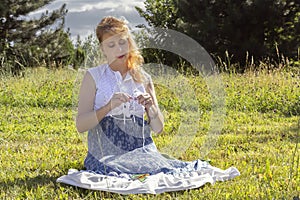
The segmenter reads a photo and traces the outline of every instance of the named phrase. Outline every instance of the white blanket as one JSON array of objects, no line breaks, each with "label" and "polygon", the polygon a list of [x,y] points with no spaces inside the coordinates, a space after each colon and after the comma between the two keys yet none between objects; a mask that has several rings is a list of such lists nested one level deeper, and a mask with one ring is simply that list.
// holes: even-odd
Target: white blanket
[{"label": "white blanket", "polygon": [[218,168],[209,165],[204,169],[198,172],[198,171],[187,173],[181,173],[176,175],[160,173],[146,177],[144,181],[137,179],[132,179],[130,175],[126,174],[122,174],[118,176],[112,176],[97,174],[92,172],[86,171],[79,171],[75,169],[70,169],[67,176],[65,175],[57,179],[57,182],[71,185],[87,189],[94,190],[98,190],[122,194],[133,194],[144,193],[157,194],[165,192],[175,191],[182,190],[198,188],[207,183],[211,183],[212,185],[216,181],[222,181],[229,180],[235,177],[240,175],[239,171],[235,167],[231,167],[226,170],[222,170]]}]

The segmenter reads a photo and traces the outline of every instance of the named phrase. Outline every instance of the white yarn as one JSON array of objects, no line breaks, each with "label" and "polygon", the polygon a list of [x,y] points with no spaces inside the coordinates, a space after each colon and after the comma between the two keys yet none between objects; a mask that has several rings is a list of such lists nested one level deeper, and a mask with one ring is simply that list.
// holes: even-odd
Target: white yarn
[{"label": "white yarn", "polygon": [[[130,74],[128,73],[124,81],[120,73],[121,72],[116,72],[111,69],[108,64],[105,64],[94,68],[92,68],[89,70],[96,84],[97,93],[96,93],[94,110],[96,110],[105,105],[109,100],[115,92],[122,92],[129,93],[133,96],[133,100],[129,102],[124,103],[110,111],[107,115],[115,118],[116,119],[123,120],[125,126],[127,120],[132,120],[136,121],[134,116],[138,116],[142,118],[143,125],[142,126],[143,149],[145,145],[145,137],[144,133],[145,127],[144,128],[145,118],[144,120],[145,107],[137,103],[136,99],[139,95],[144,93],[145,91],[143,84],[135,83]],[[116,117],[116,116],[124,114],[122,119]],[[110,87],[116,84],[115,89]],[[133,115],[133,119],[129,118]]]}]

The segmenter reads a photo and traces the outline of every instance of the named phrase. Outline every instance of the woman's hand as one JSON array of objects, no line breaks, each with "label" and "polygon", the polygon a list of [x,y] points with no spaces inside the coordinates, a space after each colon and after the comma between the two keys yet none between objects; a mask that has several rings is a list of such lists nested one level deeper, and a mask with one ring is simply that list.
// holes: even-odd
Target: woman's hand
[{"label": "woman's hand", "polygon": [[146,93],[142,93],[144,94],[140,94],[137,98],[138,102],[145,107],[145,109],[147,112],[148,117],[150,121],[150,122],[157,118],[159,113],[159,111],[156,107],[152,98],[150,94]]},{"label": "woman's hand", "polygon": [[117,107],[121,105],[123,103],[129,102],[132,97],[128,94],[122,92],[118,92],[114,94],[111,99],[109,103],[110,103],[111,109],[112,110]]},{"label": "woman's hand", "polygon": [[153,100],[150,94],[147,93],[143,93],[137,96],[138,103],[144,106],[146,110],[149,110],[152,105],[154,105]]}]

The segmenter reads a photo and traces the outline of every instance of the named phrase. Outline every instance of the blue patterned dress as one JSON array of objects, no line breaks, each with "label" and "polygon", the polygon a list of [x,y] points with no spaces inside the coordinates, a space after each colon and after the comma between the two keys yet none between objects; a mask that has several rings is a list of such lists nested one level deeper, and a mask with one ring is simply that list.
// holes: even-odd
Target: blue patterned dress
[{"label": "blue patterned dress", "polygon": [[[100,174],[109,175],[119,175],[124,173],[129,174],[156,174],[161,172],[169,174],[184,172],[191,172],[200,169],[208,164],[199,160],[188,162],[166,158],[158,151],[152,139],[149,125],[143,118],[144,111],[142,107],[135,102],[131,102],[127,105],[123,105],[102,119],[96,127],[88,131],[88,153],[84,163],[86,169]],[[136,84],[129,75],[123,80],[117,72],[112,71],[108,65],[104,65],[89,70],[96,84],[97,91],[94,109],[97,110],[108,102],[114,92],[126,90],[128,94],[133,95],[134,91],[138,88],[141,92],[145,92],[144,86],[140,84]]]}]

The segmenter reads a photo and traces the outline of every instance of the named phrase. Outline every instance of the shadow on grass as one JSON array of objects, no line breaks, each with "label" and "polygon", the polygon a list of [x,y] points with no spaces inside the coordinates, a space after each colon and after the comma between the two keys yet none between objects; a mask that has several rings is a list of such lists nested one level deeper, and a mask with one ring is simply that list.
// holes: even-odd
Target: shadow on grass
[{"label": "shadow on grass", "polygon": [[53,184],[53,187],[56,183],[56,179],[57,178],[46,175],[39,175],[35,177],[33,177],[17,178],[12,181],[11,180],[7,181],[0,182],[0,188],[4,190],[9,191],[15,188],[25,188],[29,190],[46,185]]},{"label": "shadow on grass", "polygon": [[299,144],[300,140],[300,117],[298,121],[298,122],[290,127],[287,128],[286,131],[282,132],[281,134],[281,138],[283,139],[287,139],[294,143]]},{"label": "shadow on grass", "polygon": [[285,127],[285,128],[274,131],[270,130],[258,131],[255,130],[250,132],[251,136],[251,139],[256,142],[261,143],[271,142],[278,141],[282,142],[283,141],[298,144],[300,141],[300,119],[299,122],[298,122],[294,124],[289,127]]}]

